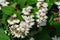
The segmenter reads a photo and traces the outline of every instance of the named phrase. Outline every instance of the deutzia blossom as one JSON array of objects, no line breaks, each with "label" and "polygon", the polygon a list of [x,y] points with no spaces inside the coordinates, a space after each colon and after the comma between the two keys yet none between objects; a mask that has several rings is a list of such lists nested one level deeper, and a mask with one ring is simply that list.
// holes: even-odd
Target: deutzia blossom
[{"label": "deutzia blossom", "polygon": [[[36,5],[38,9],[38,11],[36,13],[37,20],[36,21],[37,21],[37,27],[39,27],[39,26],[45,26],[47,21],[48,21],[46,20],[48,17],[46,15],[48,10],[47,8],[48,7],[48,4],[44,2],[44,0],[38,0],[38,1]],[[42,2],[43,1],[43,2]]]},{"label": "deutzia blossom", "polygon": [[28,23],[28,24],[30,27],[35,24],[34,23],[33,15],[29,16],[22,16],[26,23]]},{"label": "deutzia blossom", "polygon": [[16,14],[14,14],[6,21],[10,24],[8,25],[12,25],[16,23],[19,23],[21,21],[18,19],[13,19],[17,17]]},{"label": "deutzia blossom", "polygon": [[22,13],[26,15],[30,15],[30,14],[32,7],[30,6],[27,7],[22,9]]},{"label": "deutzia blossom", "polygon": [[51,40],[60,40],[60,37],[55,36],[51,38],[53,39]]},{"label": "deutzia blossom", "polygon": [[60,2],[55,2],[56,5],[60,6]]},{"label": "deutzia blossom", "polygon": [[42,7],[48,7],[48,4],[44,2],[37,2],[37,5],[36,5],[38,9]]},{"label": "deutzia blossom", "polygon": [[[29,17],[28,17],[26,16],[27,19],[26,20],[26,21],[25,21],[21,21],[20,23],[20,20],[15,17],[17,17],[16,14],[14,14],[6,21],[10,24],[7,25],[11,25],[9,27],[9,33],[10,31],[13,37],[21,38],[19,37],[23,38],[28,35],[30,28],[30,27],[31,24],[32,25],[33,20],[31,15],[31,17]],[[27,20],[30,20],[28,19],[30,18],[31,20],[30,19],[31,23],[30,24],[29,26],[29,24],[26,22]],[[11,21],[11,19],[12,19],[12,20]],[[19,24],[16,24],[17,23]],[[5,31],[5,33],[6,33],[6,32]]]},{"label": "deutzia blossom", "polygon": [[29,32],[28,24],[27,23],[22,21],[22,23],[21,21],[19,25],[15,25],[17,24],[10,26],[12,27],[9,27],[11,31],[12,35],[14,35],[14,37],[20,38],[18,37],[24,38],[26,35],[27,37],[27,35]]},{"label": "deutzia blossom", "polygon": [[30,14],[32,7],[31,6],[27,6],[27,7],[22,9],[22,13],[25,15],[22,15],[22,16],[25,21],[29,26],[31,28],[34,24],[34,19],[33,18],[34,16]]},{"label": "deutzia blossom", "polygon": [[6,6],[10,3],[5,1],[7,0],[0,0],[0,4],[3,6]]}]

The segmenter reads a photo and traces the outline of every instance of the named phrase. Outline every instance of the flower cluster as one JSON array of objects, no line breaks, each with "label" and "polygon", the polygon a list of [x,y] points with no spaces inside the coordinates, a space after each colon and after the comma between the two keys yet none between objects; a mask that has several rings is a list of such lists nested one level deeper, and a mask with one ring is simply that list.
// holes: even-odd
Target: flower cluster
[{"label": "flower cluster", "polygon": [[18,19],[17,18],[16,14],[13,14],[7,21],[10,26],[9,29],[12,35],[15,37],[20,38],[18,37],[25,38],[23,37],[27,36],[28,32],[29,34],[30,27],[31,29],[34,24],[34,20],[33,17],[35,16],[31,15],[30,14],[32,8],[33,7],[29,6],[25,8],[23,8],[22,13],[25,15],[22,15],[22,17],[24,20],[25,21],[21,21]]},{"label": "flower cluster", "polygon": [[32,7],[31,6],[27,6],[27,7],[22,9],[22,13],[25,15],[30,15],[30,14]]},{"label": "flower cluster", "polygon": [[41,26],[45,26],[47,21],[46,19],[48,18],[46,15],[48,8],[47,10],[48,4],[43,1],[45,0],[38,0],[37,4],[36,5],[38,9],[38,12],[37,10],[36,15],[38,19],[36,20],[38,24],[37,27]]},{"label": "flower cluster", "polygon": [[22,16],[25,21],[29,26],[31,28],[34,24],[34,19],[33,18],[34,16],[30,14],[32,7],[31,6],[27,6],[27,7],[22,9],[22,13],[25,15],[22,15]]},{"label": "flower cluster", "polygon": [[29,32],[29,25],[24,21],[19,22],[21,21],[15,17],[17,17],[16,14],[14,14],[7,20],[8,24],[9,26],[10,24],[9,29],[10,31],[14,38],[15,37],[20,38],[18,37],[24,38],[26,35],[27,37],[27,35]]},{"label": "flower cluster", "polygon": [[20,20],[15,18],[17,17],[16,14],[13,14],[7,21],[9,25],[12,25],[20,22]]},{"label": "flower cluster", "polygon": [[58,5],[59,13],[59,23],[60,21],[60,2],[55,2],[56,5]]}]

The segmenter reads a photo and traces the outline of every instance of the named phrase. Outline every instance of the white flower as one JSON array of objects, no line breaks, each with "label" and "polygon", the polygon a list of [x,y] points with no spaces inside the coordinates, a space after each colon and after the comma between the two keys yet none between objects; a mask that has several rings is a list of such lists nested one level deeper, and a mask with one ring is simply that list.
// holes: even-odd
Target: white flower
[{"label": "white flower", "polygon": [[28,35],[26,34],[28,34],[30,29],[27,23],[22,21],[22,23],[21,21],[19,25],[17,25],[15,24],[10,27],[9,27],[12,34],[13,36],[14,34],[14,37],[20,38],[18,37],[24,38],[24,37]]},{"label": "white flower", "polygon": [[48,4],[47,3],[43,3],[42,6],[44,7],[48,7]]},{"label": "white flower", "polygon": [[31,14],[25,9],[27,8],[23,8],[22,12],[23,14],[27,15]]},{"label": "white flower", "polygon": [[31,12],[32,6],[29,6],[25,9],[29,12]]},{"label": "white flower", "polygon": [[29,22],[33,22],[34,21],[33,16],[22,16],[25,21],[29,23]]},{"label": "white flower", "polygon": [[14,21],[12,20],[7,20],[7,22],[11,25],[15,24],[14,23]]},{"label": "white flower", "polygon": [[36,13],[37,21],[36,19],[37,23],[37,27],[41,26],[45,26],[47,21],[45,20],[49,17],[46,16],[48,9],[47,10],[48,4],[43,1],[45,0],[38,0],[37,4],[36,5],[38,9],[38,11]]},{"label": "white flower", "polygon": [[59,11],[60,10],[60,6],[58,6]]},{"label": "white flower", "polygon": [[45,22],[41,22],[40,25],[41,26],[46,26],[46,20]]},{"label": "white flower", "polygon": [[37,2],[36,7],[37,5],[38,10],[41,6],[42,2]]},{"label": "white flower", "polygon": [[17,19],[13,20],[8,19],[7,22],[11,25],[16,24],[14,23],[19,23],[21,21]]},{"label": "white flower", "polygon": [[13,36],[18,38],[22,35],[16,33],[15,32],[15,36]]},{"label": "white flower", "polygon": [[31,40],[35,40],[32,36],[30,39]]},{"label": "white flower", "polygon": [[31,6],[27,6],[27,7],[22,9],[22,13],[26,15],[29,15],[31,11],[32,7]]},{"label": "white flower", "polygon": [[7,0],[0,0],[0,4],[3,6],[6,6],[10,3],[5,1]]},{"label": "white flower", "polygon": [[60,6],[60,2],[55,2],[56,5]]},{"label": "white flower", "polygon": [[9,2],[5,2],[4,4],[4,2],[0,4],[3,6],[8,6]]},{"label": "white flower", "polygon": [[37,2],[37,4],[36,5],[38,9],[42,7],[46,7],[44,8],[48,7],[48,4],[44,2]]},{"label": "white flower", "polygon": [[39,9],[43,11],[41,12],[47,12],[48,10],[48,8],[43,8]]},{"label": "white flower", "polygon": [[39,23],[43,22],[39,19],[35,20]]},{"label": "white flower", "polygon": [[19,23],[21,21],[18,19],[13,20],[14,23]]},{"label": "white flower", "polygon": [[34,20],[32,15],[30,16],[22,16],[26,23],[31,27],[33,24],[34,26]]},{"label": "white flower", "polygon": [[39,14],[38,12],[37,17],[39,19],[35,20],[39,23],[38,24],[40,23],[41,26],[43,26],[47,23],[42,21],[44,21],[48,18],[45,13],[41,13]]},{"label": "white flower", "polygon": [[20,26],[16,24],[13,25],[9,28],[18,28]]},{"label": "white flower", "polygon": [[60,40],[60,37],[55,36],[51,38],[53,39],[51,40]]}]

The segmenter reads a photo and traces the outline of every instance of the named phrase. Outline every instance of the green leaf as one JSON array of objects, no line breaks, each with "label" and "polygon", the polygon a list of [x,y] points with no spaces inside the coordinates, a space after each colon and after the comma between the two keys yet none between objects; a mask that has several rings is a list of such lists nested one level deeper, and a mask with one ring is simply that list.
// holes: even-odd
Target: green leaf
[{"label": "green leaf", "polygon": [[59,30],[60,26],[60,22],[55,22],[53,23],[56,29],[57,27]]},{"label": "green leaf", "polygon": [[25,4],[27,0],[18,0],[16,1],[20,4],[20,8],[26,7],[25,6]]},{"label": "green leaf", "polygon": [[4,14],[3,14],[1,23],[2,22],[5,26],[6,24],[6,22],[7,16],[8,15]]},{"label": "green leaf", "polygon": [[38,11],[37,7],[34,7],[33,9],[33,13],[32,14],[34,15],[35,21],[37,19],[36,15],[36,11]]},{"label": "green leaf", "polygon": [[4,31],[1,27],[0,30],[0,40],[10,40],[8,36],[4,34]]},{"label": "green leaf", "polygon": [[51,16],[49,21],[50,25],[53,25],[53,15]]},{"label": "green leaf", "polygon": [[28,34],[31,36],[33,36],[39,32],[37,31],[33,31]]},{"label": "green leaf", "polygon": [[29,5],[33,5],[33,4],[37,3],[37,0],[27,0],[27,4]]},{"label": "green leaf", "polygon": [[23,21],[23,19],[20,11],[18,10],[14,13],[16,13],[17,17],[20,21]]},{"label": "green leaf", "polygon": [[12,6],[4,6],[6,7],[2,7],[2,10],[4,14],[9,15],[13,14],[15,10],[14,9]]},{"label": "green leaf", "polygon": [[48,8],[50,9],[52,7],[53,3],[57,1],[58,0],[46,0],[45,2],[49,3],[48,4]]},{"label": "green leaf", "polygon": [[42,31],[42,27],[39,27],[38,31],[36,30],[32,30],[29,34],[30,36],[34,36],[35,35],[39,32]]}]

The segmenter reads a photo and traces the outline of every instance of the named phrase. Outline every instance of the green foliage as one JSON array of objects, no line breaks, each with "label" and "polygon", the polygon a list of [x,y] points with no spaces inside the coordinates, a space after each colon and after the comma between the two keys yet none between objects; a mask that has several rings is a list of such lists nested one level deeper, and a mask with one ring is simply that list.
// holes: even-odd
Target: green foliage
[{"label": "green foliage", "polygon": [[46,31],[42,31],[38,33],[35,35],[36,40],[51,40],[49,35]]},{"label": "green foliage", "polygon": [[37,0],[27,0],[27,4],[29,5],[33,5],[33,4],[37,3]]},{"label": "green foliage", "polygon": [[35,30],[35,29],[30,32],[29,35],[30,36],[35,36],[37,33],[42,31],[42,27],[41,27],[37,30]]},{"label": "green foliage", "polygon": [[25,4],[27,0],[17,0],[18,4],[20,4],[20,8],[26,7],[25,6]]},{"label": "green foliage", "polygon": [[48,8],[50,9],[52,7],[53,3],[57,1],[58,0],[46,0],[46,1],[48,4]]},{"label": "green foliage", "polygon": [[2,7],[2,10],[4,14],[9,15],[13,14],[14,12],[14,8],[11,6],[4,6],[6,7]]},{"label": "green foliage", "polygon": [[21,21],[23,21],[23,19],[20,11],[16,10],[18,11],[15,11],[16,14],[18,19]]},{"label": "green foliage", "polygon": [[4,31],[1,27],[0,29],[0,40],[10,40],[10,39],[5,33],[4,35]]}]

